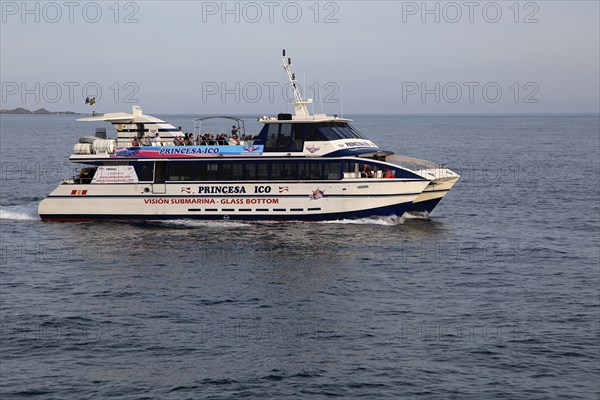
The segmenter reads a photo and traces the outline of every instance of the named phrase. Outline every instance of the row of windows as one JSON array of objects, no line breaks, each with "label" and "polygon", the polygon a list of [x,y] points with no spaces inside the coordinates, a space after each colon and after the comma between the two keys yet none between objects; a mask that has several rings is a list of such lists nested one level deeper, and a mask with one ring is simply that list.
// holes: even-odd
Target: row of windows
[{"label": "row of windows", "polygon": [[[171,161],[166,164],[166,171],[163,163],[157,163],[157,180],[178,181],[250,181],[273,180],[341,180],[345,173],[353,173],[360,174],[363,163],[355,162],[332,161],[304,161],[300,162],[278,161],[267,162],[250,161],[201,163],[195,162],[183,162]],[[138,163],[134,165],[139,181],[154,181],[154,163]],[[370,165],[374,171],[378,169],[376,166]]]},{"label": "row of windows", "polygon": [[330,122],[318,124],[318,128],[323,132],[328,140],[346,139],[355,138],[366,139],[366,137],[355,128],[350,125],[346,123]]},{"label": "row of windows", "polygon": [[278,124],[269,124],[264,127],[267,129],[266,148],[267,151],[302,151],[304,141],[324,141],[353,138],[365,139],[361,133],[347,123],[333,122],[313,124],[305,124],[301,123],[297,124],[288,123]]},{"label": "row of windows", "polygon": [[168,167],[167,180],[172,181],[237,181],[246,180],[250,181],[259,180],[339,180],[342,176],[342,162],[299,162],[295,163],[277,162],[268,163],[254,162],[210,163],[199,164],[193,163],[183,163],[171,162]]}]

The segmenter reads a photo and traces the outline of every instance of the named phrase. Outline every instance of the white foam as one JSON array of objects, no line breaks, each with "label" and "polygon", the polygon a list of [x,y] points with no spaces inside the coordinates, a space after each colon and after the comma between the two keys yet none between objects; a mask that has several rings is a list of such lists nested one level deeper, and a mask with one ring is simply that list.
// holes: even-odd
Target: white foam
[{"label": "white foam", "polygon": [[399,225],[403,223],[403,219],[395,216],[388,217],[369,217],[354,219],[345,219],[339,220],[325,221],[319,222],[326,224],[344,224],[367,225],[371,225],[390,226]]},{"label": "white foam", "polygon": [[37,203],[30,203],[32,204],[20,205],[4,206],[0,206],[0,219],[15,220],[38,220],[39,216],[37,212]]},{"label": "white foam", "polygon": [[431,219],[431,214],[426,211],[422,211],[424,212],[407,212],[403,214],[402,218],[405,219]]},{"label": "white foam", "polygon": [[169,220],[159,221],[159,223],[170,225],[174,225],[187,227],[194,228],[234,228],[245,227],[250,224],[238,221],[211,220],[202,220],[182,219],[180,220]]}]

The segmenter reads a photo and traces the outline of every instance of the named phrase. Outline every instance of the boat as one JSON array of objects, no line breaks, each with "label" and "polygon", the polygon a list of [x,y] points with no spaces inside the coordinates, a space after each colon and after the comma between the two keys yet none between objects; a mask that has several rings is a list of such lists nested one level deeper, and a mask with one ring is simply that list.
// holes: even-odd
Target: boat
[{"label": "boat", "polygon": [[[460,177],[445,166],[413,158],[400,156],[379,147],[351,125],[352,120],[335,115],[310,114],[307,107],[313,100],[303,98],[289,59],[283,50],[281,60],[294,95],[294,114],[288,113],[258,117],[263,127],[257,135],[246,134],[244,120],[229,116],[213,116],[196,119],[191,139],[184,138],[180,129],[158,118],[144,114],[140,106],[133,106],[131,113],[118,112],[82,118],[77,121],[111,123],[117,131],[117,138],[107,138],[106,128],[97,128],[95,135],[81,137],[69,159],[73,163],[84,164],[77,176],[64,180],[39,204],[38,211],[42,220],[72,221],[91,220],[125,220],[184,219],[293,221],[315,221],[349,219],[378,216],[401,216],[405,213],[429,214]],[[211,118],[228,118],[238,124],[230,135],[213,136],[203,130],[202,123]]]}]

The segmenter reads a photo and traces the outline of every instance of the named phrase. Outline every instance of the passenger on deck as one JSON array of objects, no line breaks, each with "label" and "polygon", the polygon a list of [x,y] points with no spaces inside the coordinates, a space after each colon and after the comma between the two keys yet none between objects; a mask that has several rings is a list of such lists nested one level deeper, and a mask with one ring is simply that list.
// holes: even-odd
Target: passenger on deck
[{"label": "passenger on deck", "polygon": [[155,137],[152,140],[152,142],[156,145],[160,145],[160,137],[159,133],[156,133]]},{"label": "passenger on deck", "polygon": [[384,178],[394,178],[395,176],[393,172],[388,169],[384,169]]},{"label": "passenger on deck", "polygon": [[231,138],[229,140],[229,145],[239,145],[240,143],[240,142],[236,134],[232,134]]},{"label": "passenger on deck", "polygon": [[189,137],[189,133],[185,133],[183,141],[183,144],[186,146],[190,145]]},{"label": "passenger on deck", "polygon": [[189,135],[189,144],[193,146],[194,145],[196,144],[194,139],[194,135],[195,134],[191,133]]},{"label": "passenger on deck", "polygon": [[181,136],[178,136],[174,138],[173,143],[174,146],[182,146],[184,144],[183,140]]},{"label": "passenger on deck", "polygon": [[366,178],[372,178],[373,176],[373,172],[371,168],[366,164],[363,164],[362,166],[361,173],[361,177]]},{"label": "passenger on deck", "polygon": [[235,126],[235,125],[232,126],[231,135],[233,136],[238,134],[240,130],[240,128]]},{"label": "passenger on deck", "polygon": [[132,141],[131,145],[134,146],[138,146],[140,145],[138,139],[136,138],[135,137]]}]

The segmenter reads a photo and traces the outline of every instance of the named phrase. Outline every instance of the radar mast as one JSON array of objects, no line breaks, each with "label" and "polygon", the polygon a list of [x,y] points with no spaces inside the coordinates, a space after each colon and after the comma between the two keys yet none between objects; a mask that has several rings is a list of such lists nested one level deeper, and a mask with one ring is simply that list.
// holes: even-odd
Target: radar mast
[{"label": "radar mast", "polygon": [[292,72],[291,67],[292,63],[290,58],[286,56],[286,52],[284,48],[281,58],[283,67],[287,74],[292,90],[294,96],[294,100],[295,116],[300,117],[309,117],[310,115],[306,106],[306,104],[310,104],[314,102],[312,98],[303,99],[299,88],[297,84],[295,73]]}]

